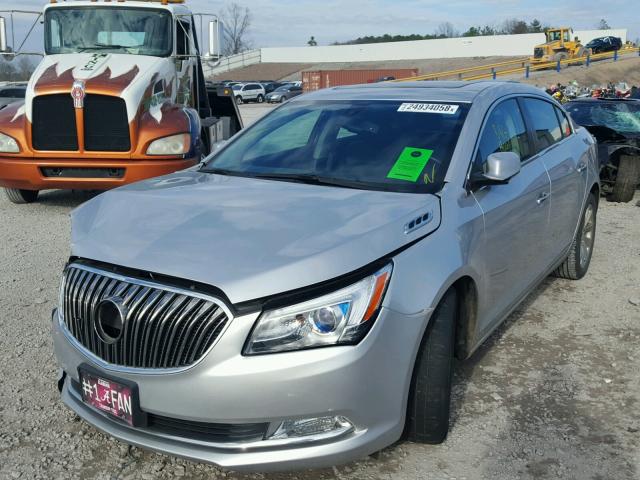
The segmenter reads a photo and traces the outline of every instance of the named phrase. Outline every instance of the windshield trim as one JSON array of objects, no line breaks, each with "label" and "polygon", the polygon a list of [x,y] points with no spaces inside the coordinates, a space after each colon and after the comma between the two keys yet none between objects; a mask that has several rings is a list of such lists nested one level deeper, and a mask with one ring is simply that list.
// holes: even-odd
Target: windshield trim
[{"label": "windshield trim", "polygon": [[[45,55],[67,55],[77,53],[83,53],[92,52],[94,49],[84,49],[73,52],[64,53],[51,51],[50,40],[49,13],[62,10],[74,10],[89,9],[93,11],[100,9],[106,10],[110,9],[112,10],[117,9],[122,10],[126,8],[127,11],[159,12],[165,14],[169,19],[169,27],[168,31],[169,47],[168,51],[161,54],[153,55],[146,53],[132,53],[127,51],[126,54],[133,55],[148,56],[164,58],[173,56],[174,50],[174,19],[173,15],[169,10],[161,8],[145,7],[124,7],[116,4],[115,6],[89,5],[64,6],[46,9],[43,16],[44,26],[44,31]],[[95,49],[96,53],[105,49]]]}]

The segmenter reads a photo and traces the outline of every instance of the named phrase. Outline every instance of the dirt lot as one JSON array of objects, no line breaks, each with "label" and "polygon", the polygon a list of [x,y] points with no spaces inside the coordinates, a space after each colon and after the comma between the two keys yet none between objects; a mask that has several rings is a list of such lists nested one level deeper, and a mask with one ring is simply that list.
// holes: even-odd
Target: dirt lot
[{"label": "dirt lot", "polygon": [[[56,368],[49,331],[50,313],[56,302],[59,277],[69,251],[69,212],[92,194],[54,191],[43,194],[39,204],[15,207],[0,195],[0,393],[0,478],[168,479],[177,476],[199,479],[221,478],[236,479],[483,479],[640,479],[640,230],[640,193],[630,204],[601,203],[595,253],[588,277],[578,282],[547,279],[469,361],[457,367],[455,378],[452,429],[447,443],[437,446],[398,443],[373,458],[328,470],[277,475],[242,475],[132,448],[102,434],[73,415],[61,404],[55,386]],[[256,117],[269,109],[259,106],[243,106],[244,115]]]}]

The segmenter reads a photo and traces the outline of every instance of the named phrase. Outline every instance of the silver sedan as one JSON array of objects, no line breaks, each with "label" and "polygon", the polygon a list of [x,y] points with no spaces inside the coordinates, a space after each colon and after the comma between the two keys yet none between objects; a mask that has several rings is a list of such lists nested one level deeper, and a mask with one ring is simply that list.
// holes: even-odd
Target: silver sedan
[{"label": "silver sedan", "polygon": [[123,187],[92,199],[73,212],[72,257],[64,272],[59,305],[52,324],[63,401],[87,422],[127,443],[239,470],[277,470],[331,466],[371,454],[402,438],[431,444],[444,441],[448,433],[453,359],[466,359],[544,278],[550,274],[577,280],[586,274],[593,251],[600,186],[593,137],[573,124],[560,105],[533,87],[511,83],[418,82],[403,84],[385,83],[323,90],[291,100],[236,136],[198,168]]}]

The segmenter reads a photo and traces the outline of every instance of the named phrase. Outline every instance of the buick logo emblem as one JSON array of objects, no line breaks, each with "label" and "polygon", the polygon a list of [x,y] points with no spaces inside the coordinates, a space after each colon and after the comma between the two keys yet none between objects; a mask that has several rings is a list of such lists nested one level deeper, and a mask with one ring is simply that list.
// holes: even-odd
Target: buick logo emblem
[{"label": "buick logo emblem", "polygon": [[80,80],[74,80],[71,91],[71,97],[73,98],[74,106],[77,110],[83,108],[83,103],[85,95],[85,85],[84,81]]},{"label": "buick logo emblem", "polygon": [[127,311],[122,298],[118,297],[109,297],[100,301],[97,306],[94,315],[94,328],[99,338],[106,344],[113,344],[121,338],[124,328]]}]

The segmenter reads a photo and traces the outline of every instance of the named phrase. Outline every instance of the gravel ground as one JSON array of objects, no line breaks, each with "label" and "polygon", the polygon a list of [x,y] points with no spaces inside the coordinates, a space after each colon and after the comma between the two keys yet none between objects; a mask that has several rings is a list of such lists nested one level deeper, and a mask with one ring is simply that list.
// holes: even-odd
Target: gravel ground
[{"label": "gravel ground", "polygon": [[[62,405],[55,385],[56,367],[49,330],[50,313],[56,302],[59,277],[69,252],[69,211],[94,194],[56,191],[44,193],[39,204],[16,207],[0,196],[0,360],[0,478],[168,479],[177,476],[199,479],[221,478],[236,479],[478,479],[636,479],[640,477],[640,351],[640,209],[637,205],[640,194],[629,204],[601,203],[596,247],[589,274],[581,282],[547,279],[470,360],[456,367],[452,427],[448,442],[438,446],[398,443],[373,458],[327,470],[286,474],[242,475],[133,448],[102,434],[76,417]],[[256,117],[269,110],[262,106],[243,106],[243,113]]]}]

